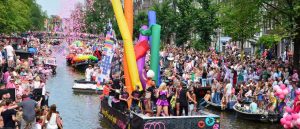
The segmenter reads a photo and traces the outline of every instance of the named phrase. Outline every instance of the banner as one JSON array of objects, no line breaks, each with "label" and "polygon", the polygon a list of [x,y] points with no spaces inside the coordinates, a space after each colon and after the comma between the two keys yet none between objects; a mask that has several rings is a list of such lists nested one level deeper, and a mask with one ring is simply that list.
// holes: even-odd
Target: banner
[{"label": "banner", "polygon": [[[109,122],[110,126],[111,127],[115,129],[129,129],[128,126],[128,124],[130,119],[129,115],[124,114],[117,110],[109,106],[108,105],[107,101],[105,100],[103,101],[101,101],[101,106],[100,113],[102,114],[103,118]],[[133,127],[132,129],[134,129]]]},{"label": "banner", "polygon": [[56,66],[57,64],[56,63],[56,59],[54,58],[46,58],[44,62],[44,64],[49,65],[51,65]]},{"label": "banner", "polygon": [[102,50],[102,59],[99,64],[99,66],[102,72],[100,77],[98,78],[98,82],[103,83],[105,79],[106,80],[109,80],[110,76],[111,68],[111,63],[113,58],[114,52],[114,45],[115,41],[110,34],[107,34],[106,39],[104,42],[104,44]]}]

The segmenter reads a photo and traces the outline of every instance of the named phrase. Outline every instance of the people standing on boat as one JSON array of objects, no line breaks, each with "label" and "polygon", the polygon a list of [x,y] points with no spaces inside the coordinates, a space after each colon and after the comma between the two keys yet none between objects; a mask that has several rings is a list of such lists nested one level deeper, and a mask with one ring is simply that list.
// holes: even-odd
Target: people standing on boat
[{"label": "people standing on boat", "polygon": [[131,95],[132,101],[130,109],[135,112],[140,113],[140,111],[141,111],[139,106],[141,94],[140,93],[139,86],[136,86],[134,91],[133,91]]},{"label": "people standing on boat", "polygon": [[124,86],[122,91],[119,97],[120,101],[121,112],[122,111],[127,111],[128,110],[128,106],[129,94],[127,91],[127,87],[125,86]]},{"label": "people standing on boat", "polygon": [[123,111],[120,99],[120,90],[115,90],[115,95],[112,101],[112,108],[117,109],[115,110]]},{"label": "people standing on boat", "polygon": [[230,98],[231,100],[232,93],[232,89],[233,87],[231,82],[229,81],[231,80],[227,80],[226,83],[227,83],[225,87],[224,93],[226,93],[224,95],[227,103],[228,101],[229,103]]},{"label": "people standing on boat", "polygon": [[277,101],[276,97],[275,97],[273,92],[271,92],[269,98],[268,107],[268,111],[272,112],[276,112],[275,111],[277,105]]},{"label": "people standing on boat", "polygon": [[250,103],[249,109],[250,107],[250,113],[257,113],[257,110],[258,108],[256,99],[252,99],[254,100]]},{"label": "people standing on boat", "polygon": [[156,116],[160,116],[161,115],[161,111],[163,111],[163,115],[165,116],[169,116],[169,112],[168,109],[169,103],[167,99],[168,98],[170,94],[169,95],[166,83],[161,83],[161,84],[156,94],[157,99],[158,98],[156,103],[157,107],[157,112]]},{"label": "people standing on boat", "polygon": [[181,116],[183,115],[183,111],[185,112],[185,116],[188,116],[189,111],[188,110],[189,103],[187,102],[191,101],[195,103],[193,104],[197,104],[196,100],[193,99],[190,93],[190,91],[189,93],[186,85],[186,84],[182,82],[182,89],[179,93],[179,97],[180,109],[179,115]]},{"label": "people standing on boat", "polygon": [[193,113],[195,113],[197,109],[197,104],[193,102],[197,102],[196,97],[195,90],[194,92],[194,88],[195,87],[191,86],[189,87],[189,91],[188,91],[192,99],[193,100],[189,100],[189,115],[193,115]]},{"label": "people standing on boat", "polygon": [[85,72],[85,75],[86,79],[84,80],[88,81],[91,81],[93,72],[94,70],[92,66],[93,65],[89,65]]}]

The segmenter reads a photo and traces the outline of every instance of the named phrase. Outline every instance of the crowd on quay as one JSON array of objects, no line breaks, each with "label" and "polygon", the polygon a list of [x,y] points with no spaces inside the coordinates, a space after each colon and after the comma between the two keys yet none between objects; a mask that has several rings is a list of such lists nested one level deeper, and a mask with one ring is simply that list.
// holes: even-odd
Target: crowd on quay
[{"label": "crowd on quay", "polygon": [[[51,49],[51,45],[47,42],[41,43],[40,40],[32,36],[29,36],[27,41],[19,43],[14,48],[15,42],[5,39],[0,39],[0,73],[1,73],[0,77],[1,84],[0,88],[1,92],[0,109],[0,128],[7,129],[62,129],[63,124],[55,105],[54,104],[48,107],[49,92],[46,91],[46,83],[48,78],[57,73],[55,71],[55,66],[45,64],[45,59],[50,58],[52,53]],[[15,54],[15,50],[21,50],[26,51],[29,47],[37,49],[28,59],[21,58]]]},{"label": "crowd on quay", "polygon": [[[207,106],[207,101],[220,105],[225,109],[230,101],[234,101],[240,103],[247,102],[251,103],[249,107],[244,107],[243,111],[254,113],[266,111],[269,112],[282,112],[285,105],[292,107],[295,112],[299,112],[300,106],[300,95],[295,94],[299,86],[299,80],[298,71],[293,67],[287,56],[275,57],[273,53],[267,49],[259,54],[259,57],[253,56],[244,56],[240,54],[240,51],[236,45],[227,43],[225,53],[218,53],[211,49],[207,52],[199,51],[189,48],[184,49],[170,45],[165,47],[160,53],[161,58],[160,63],[161,78],[162,82],[160,85],[156,85],[151,76],[145,75],[143,79],[147,80],[146,88],[141,91],[137,85],[135,90],[130,94],[127,92],[124,79],[122,65],[122,50],[116,50],[112,64],[112,71],[111,80],[105,82],[102,97],[108,98],[108,104],[117,109],[124,112],[131,110],[149,116],[172,116],[190,115]],[[283,84],[288,88],[288,95],[283,98],[277,97],[274,87]],[[204,97],[200,97],[200,90],[203,86],[212,88],[206,93]],[[143,72],[149,72],[149,53],[146,58],[146,65]],[[131,107],[126,106],[131,101]],[[89,71],[93,71],[92,65]],[[91,73],[89,76],[93,76]]]}]

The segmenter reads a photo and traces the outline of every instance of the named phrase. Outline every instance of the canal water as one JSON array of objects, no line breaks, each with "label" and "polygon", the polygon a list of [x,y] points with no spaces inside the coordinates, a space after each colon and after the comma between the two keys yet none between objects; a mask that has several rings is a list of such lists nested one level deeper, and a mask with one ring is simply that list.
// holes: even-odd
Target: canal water
[{"label": "canal water", "polygon": [[[49,79],[47,83],[47,89],[50,93],[49,104],[57,104],[57,109],[60,113],[63,119],[65,129],[110,129],[106,123],[99,119],[98,115],[99,111],[100,102],[98,96],[94,95],[84,94],[73,94],[72,87],[74,79],[81,79],[84,77],[83,73],[76,72],[70,67],[66,66],[65,58],[62,53],[58,52],[55,56],[56,56],[58,65],[57,70],[57,75]],[[209,112],[214,113],[220,116],[221,120],[221,129],[278,129],[283,128],[279,124],[275,124],[255,122],[244,120],[237,118],[233,112],[221,112],[217,111],[207,110]]]}]

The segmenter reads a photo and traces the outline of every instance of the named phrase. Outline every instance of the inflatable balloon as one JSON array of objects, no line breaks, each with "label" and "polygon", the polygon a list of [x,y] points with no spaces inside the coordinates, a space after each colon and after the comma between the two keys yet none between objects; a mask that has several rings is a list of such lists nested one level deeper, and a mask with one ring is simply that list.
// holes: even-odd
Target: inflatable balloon
[{"label": "inflatable balloon", "polygon": [[296,121],[297,124],[300,125],[300,119],[299,117]]},{"label": "inflatable balloon", "polygon": [[280,95],[279,96],[280,99],[284,99],[286,97],[282,94]]},{"label": "inflatable balloon", "polygon": [[141,40],[143,41],[138,41],[140,42],[136,44],[134,48],[136,56],[136,60],[138,60],[146,55],[148,50],[150,49],[148,42],[148,40]]},{"label": "inflatable balloon", "polygon": [[[289,113],[293,111],[293,109],[287,106],[285,107],[285,111]],[[286,115],[287,118],[289,115]]]},{"label": "inflatable balloon", "polygon": [[145,56],[137,60],[137,64],[139,73],[140,80],[144,90],[145,88],[146,90],[146,81],[143,76],[144,76],[144,72],[143,74],[144,70],[145,62]]},{"label": "inflatable balloon", "polygon": [[292,118],[293,120],[297,120],[299,118],[298,114],[292,114]]},{"label": "inflatable balloon", "polygon": [[285,95],[289,93],[289,92],[287,88],[286,87],[283,91],[283,92]]},{"label": "inflatable balloon", "polygon": [[284,84],[280,84],[280,88],[283,89],[287,88],[286,87]]},{"label": "inflatable balloon", "polygon": [[280,88],[278,85],[275,85],[273,88],[275,91]]},{"label": "inflatable balloon", "polygon": [[123,13],[122,6],[121,2],[118,0],[111,0],[111,1],[115,15],[121,35],[123,39],[124,43],[125,57],[126,57],[127,65],[130,66],[128,69],[131,81],[132,86],[139,86],[142,91],[142,86],[140,81],[139,78],[138,71],[137,67],[135,54],[134,52],[134,48],[132,42],[132,37],[128,28],[128,26],[125,17]]},{"label": "inflatable balloon", "polygon": [[[155,24],[156,24],[156,12],[154,11],[148,11],[148,21],[149,27]],[[152,36],[149,36],[149,40],[152,48]]]},{"label": "inflatable balloon", "polygon": [[282,125],[285,125],[286,121],[286,119],[285,118],[281,118],[280,121]]},{"label": "inflatable balloon", "polygon": [[[153,34],[157,32],[152,32],[152,33],[149,38],[150,43],[151,47],[151,58],[152,60],[152,56],[153,52],[152,54],[153,51],[156,52],[156,45],[160,45],[160,43],[157,44],[156,41],[158,37],[154,36]],[[148,11],[148,21],[149,27],[154,26],[152,25],[156,25],[156,12],[154,11]],[[159,63],[157,67],[157,68],[151,68],[151,64],[150,64],[150,67],[152,70],[156,70],[157,69],[157,71],[153,71],[156,73],[156,77],[154,79],[156,83],[157,86],[161,85],[160,84],[160,68]],[[154,66],[155,64],[154,62],[152,66],[153,67],[156,67]],[[149,62],[151,63],[153,61]],[[159,39],[160,41],[160,36]],[[158,52],[159,54],[159,49]],[[152,31],[154,31],[153,29]],[[159,32],[158,34],[160,34]],[[152,50],[153,49],[155,50]],[[158,56],[159,58],[159,55]]]},{"label": "inflatable balloon", "polygon": [[[145,73],[144,71],[145,61],[145,57],[149,48],[148,40],[148,36],[143,36],[141,33],[139,36],[139,43],[135,46],[135,54],[137,55],[136,59],[137,57],[137,63],[139,74],[140,80],[144,90],[146,89],[146,80],[144,78]],[[143,29],[148,29],[148,27],[144,25],[140,28]],[[145,52],[139,54],[136,50],[141,50],[139,51]],[[147,46],[145,47],[138,48],[137,45],[143,46]],[[144,49],[145,48],[147,49]]]},{"label": "inflatable balloon", "polygon": [[300,90],[298,88],[296,91],[297,96],[298,95],[300,95]]},{"label": "inflatable balloon", "polygon": [[285,119],[287,120],[285,121],[291,121],[292,120],[292,116],[291,115],[287,115]]},{"label": "inflatable balloon", "polygon": [[158,84],[158,79],[159,65],[160,57],[159,53],[160,45],[160,36],[161,26],[156,24],[153,25],[149,28],[151,29],[145,30],[141,30],[141,33],[144,35],[148,35],[149,37],[151,33],[152,38],[151,47],[150,65],[150,69],[154,71],[155,73],[155,77],[152,79],[155,80],[156,84]]},{"label": "inflatable balloon", "polygon": [[131,0],[124,0],[124,13],[125,17],[128,27],[129,31],[132,37],[133,33],[133,22],[134,18],[132,17],[134,17],[133,13],[134,15],[133,10],[133,1]]},{"label": "inflatable balloon", "polygon": [[[124,3],[124,13],[125,17],[131,37],[132,37],[133,33],[133,1],[131,0],[125,0]],[[125,64],[123,64],[125,79],[125,84],[128,88],[127,87],[127,91],[130,95],[132,93],[132,89],[136,88],[134,87],[136,86],[132,86],[131,79],[128,66],[127,58],[125,58],[126,49],[125,51],[124,49],[123,54],[123,63]],[[131,98],[128,103],[129,108],[131,104]]]},{"label": "inflatable balloon", "polygon": [[277,89],[276,93],[277,92],[280,96],[282,93],[282,89]]}]

